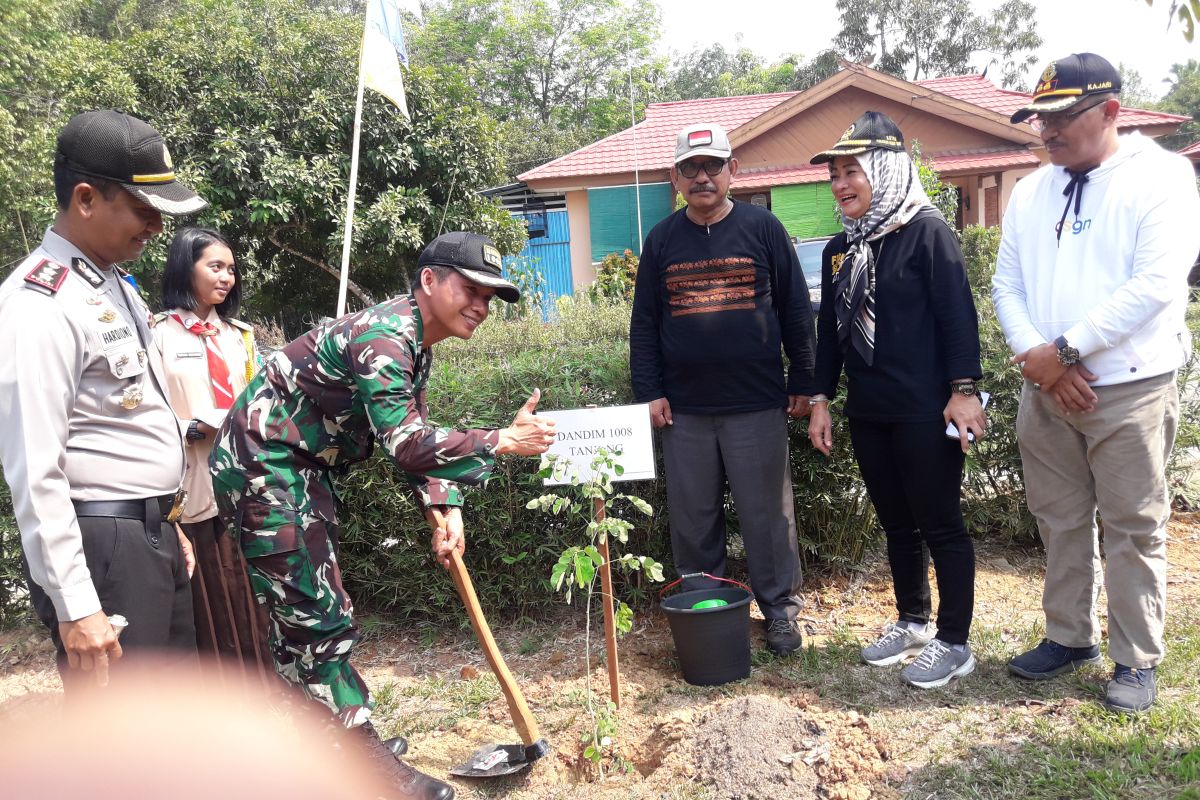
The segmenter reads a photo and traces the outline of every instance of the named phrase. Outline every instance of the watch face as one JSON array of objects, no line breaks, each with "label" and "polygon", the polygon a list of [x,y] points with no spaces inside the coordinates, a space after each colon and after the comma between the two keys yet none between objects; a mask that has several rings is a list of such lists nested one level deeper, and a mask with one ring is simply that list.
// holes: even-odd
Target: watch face
[{"label": "watch face", "polygon": [[962,383],[958,384],[953,384],[953,390],[957,393],[970,396],[976,394],[977,391],[975,383]]}]

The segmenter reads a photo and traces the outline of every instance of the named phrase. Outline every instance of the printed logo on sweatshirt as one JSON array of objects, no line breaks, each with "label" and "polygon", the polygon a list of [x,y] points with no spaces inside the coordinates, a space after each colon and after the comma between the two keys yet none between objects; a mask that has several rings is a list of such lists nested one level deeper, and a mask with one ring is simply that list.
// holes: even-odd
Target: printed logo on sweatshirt
[{"label": "printed logo on sweatshirt", "polygon": [[[1093,219],[1089,218],[1084,220],[1077,219],[1068,226],[1067,230],[1074,235],[1078,235],[1089,229]],[[1066,220],[1058,222],[1055,227],[1056,233],[1060,233]]]},{"label": "printed logo on sweatshirt", "polygon": [[667,268],[666,285],[671,316],[753,309],[754,303],[756,269],[753,260],[749,258],[735,257],[678,263]]}]

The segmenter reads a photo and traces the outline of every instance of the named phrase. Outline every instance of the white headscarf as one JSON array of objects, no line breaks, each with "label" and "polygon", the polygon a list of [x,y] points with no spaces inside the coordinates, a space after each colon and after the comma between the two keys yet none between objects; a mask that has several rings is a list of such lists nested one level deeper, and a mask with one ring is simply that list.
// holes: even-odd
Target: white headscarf
[{"label": "white headscarf", "polygon": [[923,210],[935,210],[921,183],[917,167],[907,152],[873,148],[855,157],[870,184],[872,193],[870,207],[862,217],[855,219],[843,217],[843,225],[849,247],[843,267],[839,274],[841,284],[836,291],[836,312],[838,324],[838,339],[844,350],[852,344],[868,364],[873,364],[875,325],[875,258],[869,242],[880,238],[902,226]]}]

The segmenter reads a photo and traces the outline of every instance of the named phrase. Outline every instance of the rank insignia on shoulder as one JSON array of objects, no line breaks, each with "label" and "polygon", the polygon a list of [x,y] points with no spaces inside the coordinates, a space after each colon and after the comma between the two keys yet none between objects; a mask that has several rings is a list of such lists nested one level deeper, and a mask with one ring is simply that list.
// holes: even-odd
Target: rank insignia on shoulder
[{"label": "rank insignia on shoulder", "polygon": [[111,309],[106,309],[98,317],[99,321],[106,323],[112,323],[117,317],[116,313]]},{"label": "rank insignia on shoulder", "polygon": [[94,288],[99,288],[104,285],[105,280],[102,274],[83,258],[76,257],[72,259],[72,269],[82,278]]},{"label": "rank insignia on shoulder", "polygon": [[25,280],[30,283],[46,288],[53,294],[59,290],[66,278],[68,271],[66,267],[48,259],[42,259],[35,268],[26,275]]}]

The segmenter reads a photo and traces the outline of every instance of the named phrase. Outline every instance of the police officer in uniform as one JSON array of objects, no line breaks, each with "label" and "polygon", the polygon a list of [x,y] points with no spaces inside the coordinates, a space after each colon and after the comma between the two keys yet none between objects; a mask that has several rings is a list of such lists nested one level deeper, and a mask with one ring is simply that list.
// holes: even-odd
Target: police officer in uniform
[{"label": "police officer in uniform", "polygon": [[[93,672],[97,683],[107,683],[110,660],[148,650],[192,660],[196,650],[188,579],[192,556],[168,519],[177,500],[184,465],[182,433],[166,400],[162,369],[151,341],[148,310],[117,264],[138,258],[148,241],[163,230],[161,214],[182,215],[199,212],[207,203],[176,180],[170,156],[161,135],[142,120],[114,111],[92,111],[74,116],[59,134],[54,170],[58,214],[39,246],[0,286],[0,352],[7,354],[0,375],[0,461],[12,493],[34,607],[55,641],[60,672],[69,693]],[[118,639],[109,615],[122,615],[129,625]]]}]

